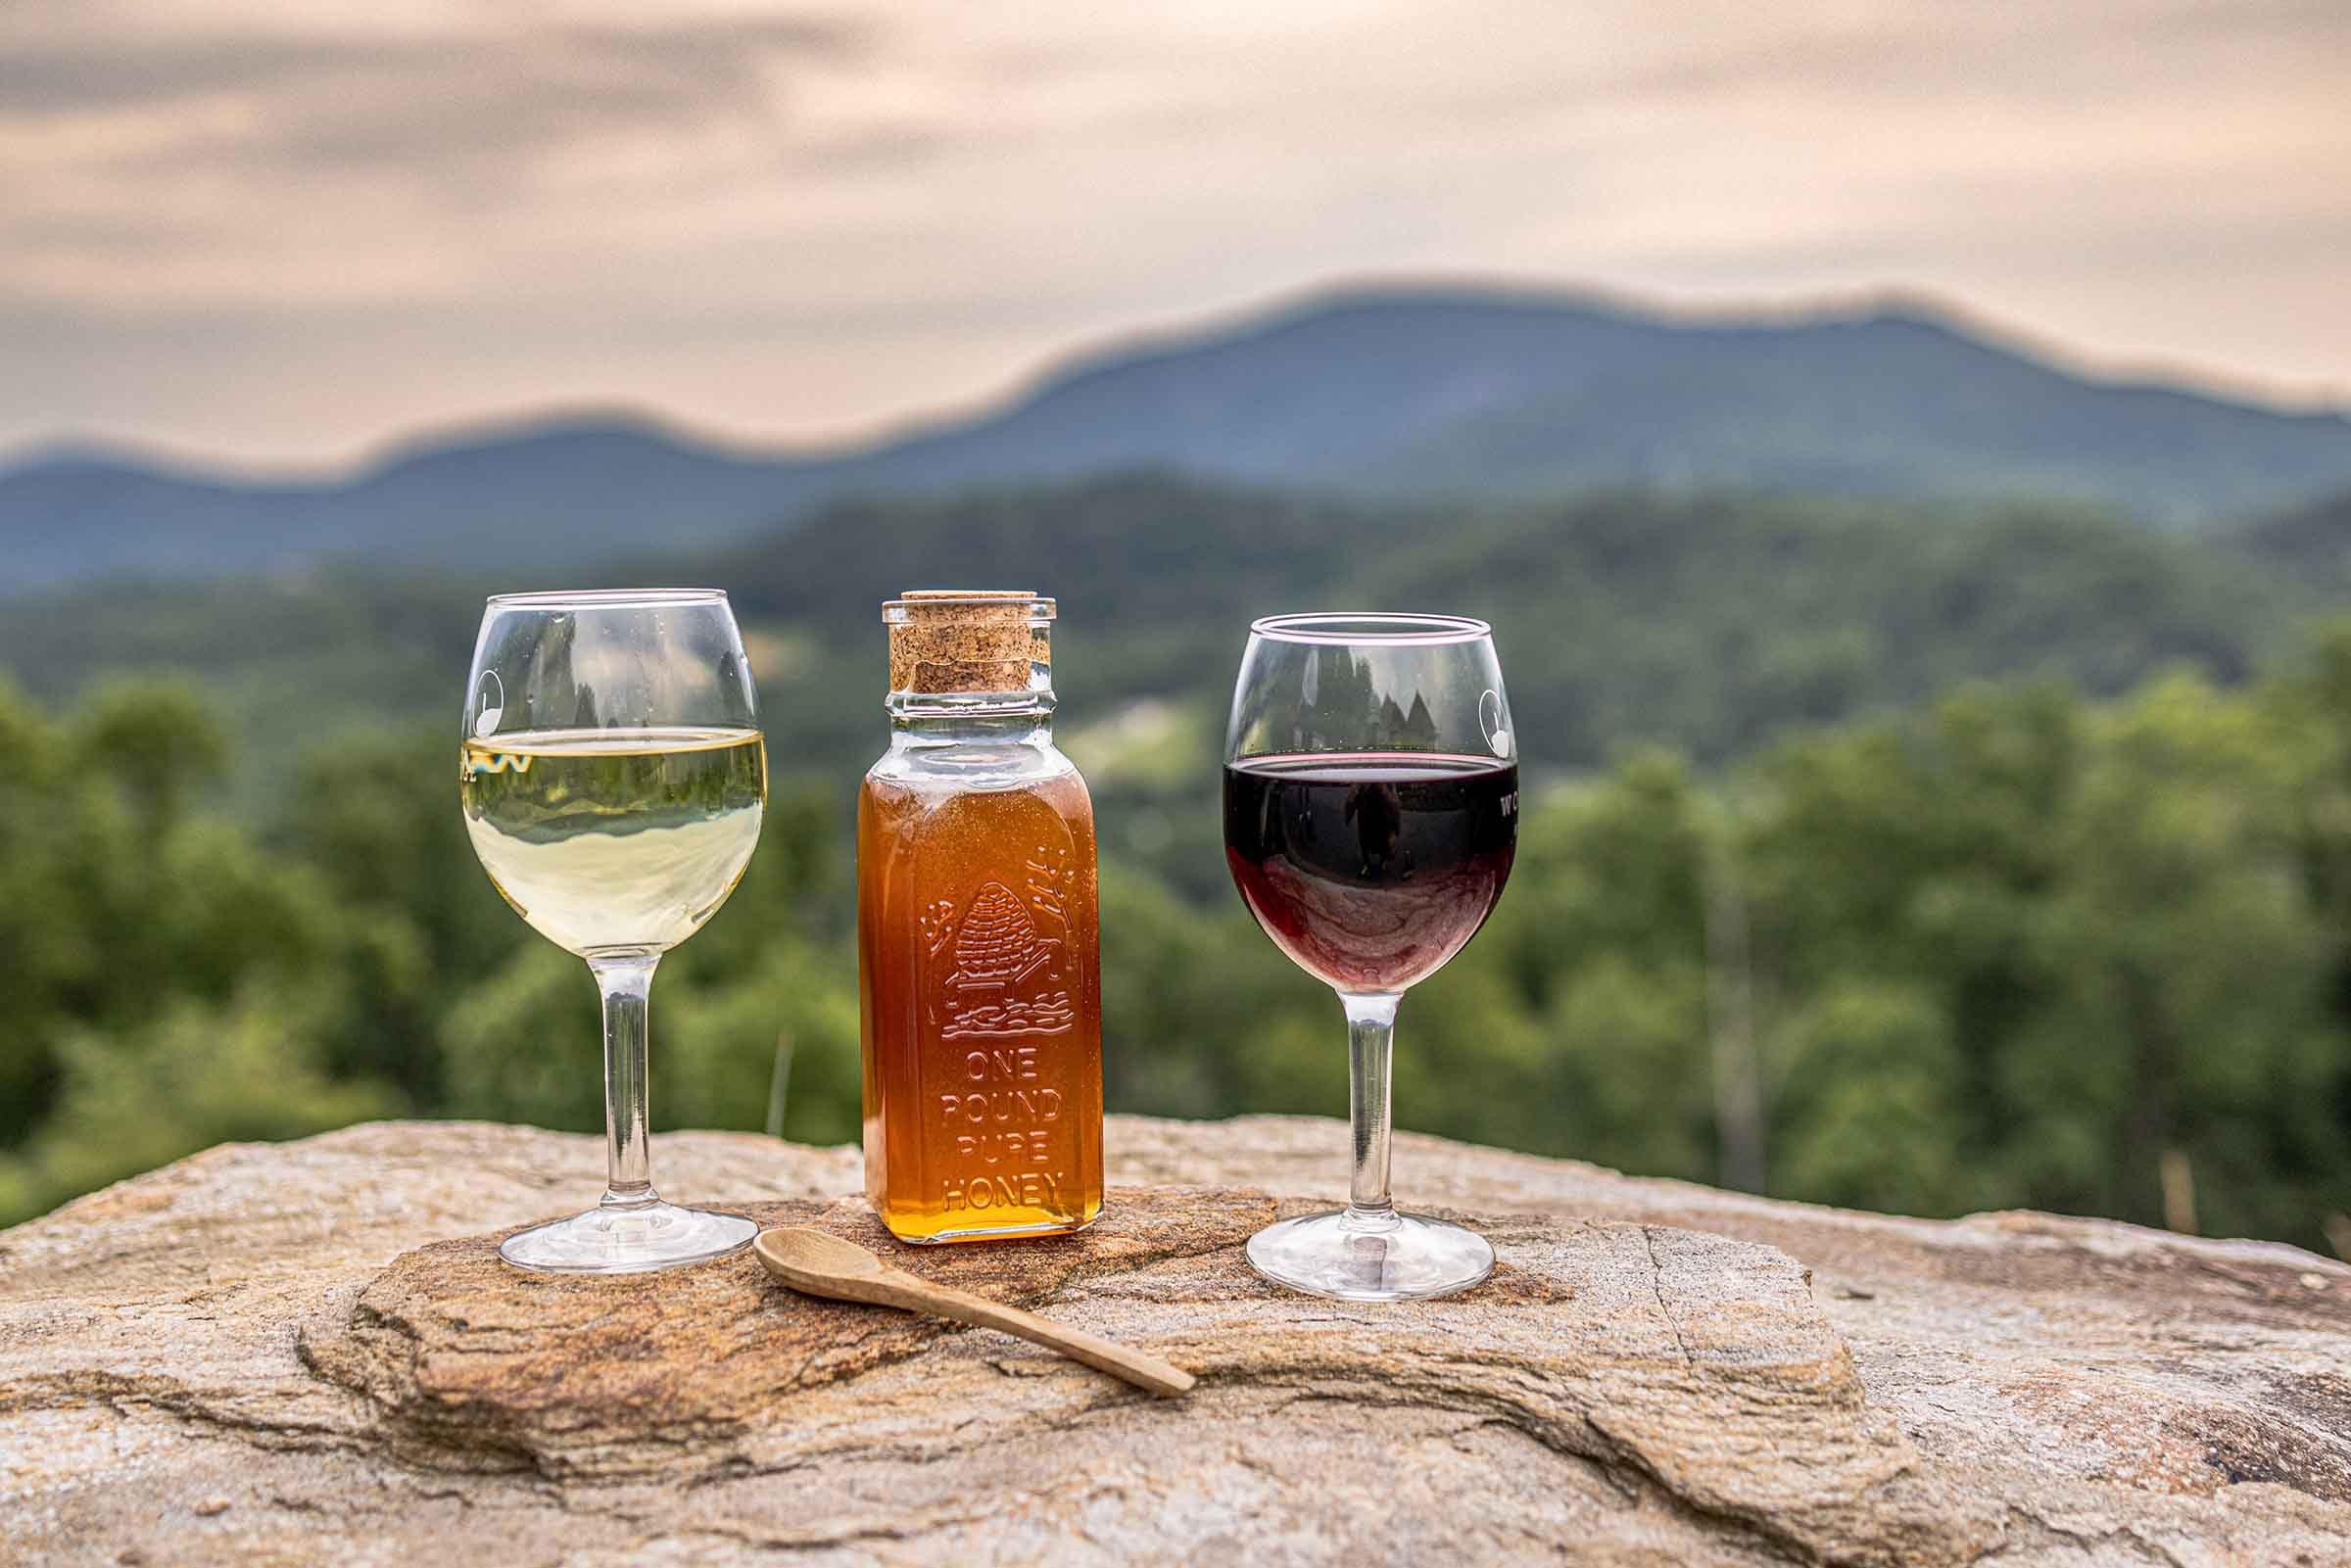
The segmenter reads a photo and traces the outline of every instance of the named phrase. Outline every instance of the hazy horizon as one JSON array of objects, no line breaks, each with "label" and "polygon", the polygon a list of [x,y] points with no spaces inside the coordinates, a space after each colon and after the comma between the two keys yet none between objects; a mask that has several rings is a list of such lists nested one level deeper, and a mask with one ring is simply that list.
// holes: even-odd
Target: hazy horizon
[{"label": "hazy horizon", "polygon": [[0,443],[0,468],[75,455],[130,456],[166,467],[267,481],[334,480],[448,441],[491,440],[561,424],[606,422],[651,427],[696,444],[766,457],[803,451],[815,457],[884,444],[1010,406],[1058,377],[1109,357],[1272,321],[1317,306],[1355,298],[1466,294],[1576,303],[1681,322],[1733,324],[1851,318],[1883,313],[1921,314],[1984,342],[2096,382],[2164,387],[2283,413],[2351,416],[2351,398],[2292,396],[2292,392],[2237,381],[2204,367],[2160,361],[2107,360],[1967,309],[1966,303],[1896,286],[1763,300],[1684,304],[1626,291],[1505,276],[1430,275],[1335,279],[1288,290],[1227,309],[1176,320],[1147,322],[1052,351],[966,399],[887,411],[863,427],[812,436],[735,430],[699,421],[644,400],[552,401],[430,416],[339,451],[303,457],[252,457],[102,431],[72,431]]},{"label": "hazy horizon", "polygon": [[241,464],[340,464],[419,431],[561,407],[627,405],[737,442],[821,444],[988,402],[1069,355],[1150,330],[1232,316],[1333,279],[1484,278],[1567,284],[1687,310],[1895,291],[1940,299],[2075,367],[2181,379],[2305,409],[2351,399],[2351,213],[2339,196],[2351,150],[2351,8],[2327,0],[2092,0],[2026,13],[1884,0],[1801,0],[1764,12],[1698,0],[1387,0],[1367,5],[935,8],[903,0],[681,0],[652,17],[618,0],[548,0],[525,9],[427,0],[390,12],[345,0],[24,0],[0,13],[0,451],[89,438]]}]

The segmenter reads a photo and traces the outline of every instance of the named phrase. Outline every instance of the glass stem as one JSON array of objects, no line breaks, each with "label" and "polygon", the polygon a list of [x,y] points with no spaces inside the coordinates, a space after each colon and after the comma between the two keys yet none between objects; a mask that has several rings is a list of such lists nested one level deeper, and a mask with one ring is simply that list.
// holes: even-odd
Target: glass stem
[{"label": "glass stem", "polygon": [[633,952],[592,955],[588,960],[601,993],[604,1051],[608,1181],[600,1208],[636,1209],[658,1201],[649,1179],[648,1072],[649,985],[660,955]]},{"label": "glass stem", "polygon": [[1397,1224],[1390,1194],[1390,1074],[1393,1027],[1401,993],[1341,993],[1340,998],[1349,1022],[1353,1171],[1347,1220],[1351,1228],[1387,1229]]}]

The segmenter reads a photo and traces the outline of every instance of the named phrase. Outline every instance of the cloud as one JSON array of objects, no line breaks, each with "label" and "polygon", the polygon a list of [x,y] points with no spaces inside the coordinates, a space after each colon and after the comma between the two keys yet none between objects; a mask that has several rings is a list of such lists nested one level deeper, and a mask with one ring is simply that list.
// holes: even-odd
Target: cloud
[{"label": "cloud", "polygon": [[[791,111],[790,69],[852,61],[870,46],[866,27],[848,20],[751,16],[680,21],[634,27],[578,24],[385,38],[347,34],[195,37],[77,29],[17,33],[0,41],[0,115],[21,134],[42,135],[63,160],[118,168],[153,166],[342,174],[375,172],[431,182],[458,169],[521,167],[565,146],[695,129],[734,119],[782,124]],[[108,127],[138,117],[162,120],[180,133],[126,145],[108,136]]]},{"label": "cloud", "polygon": [[754,84],[747,68],[777,55],[833,59],[863,47],[865,28],[844,20],[752,17],[662,23],[637,27],[567,24],[545,29],[388,38],[331,34],[194,38],[19,29],[0,43],[0,97],[14,113],[80,113],[131,103],[150,104],[234,93],[352,86],[370,92],[415,84],[460,86],[469,97],[491,88],[556,97],[575,109],[683,107],[702,85],[726,97]]},{"label": "cloud", "polygon": [[486,406],[577,397],[635,399],[753,433],[831,430],[970,395],[1094,335],[1239,305],[1342,273],[1494,271],[1705,300],[1897,283],[1941,290],[2087,347],[2339,383],[2351,347],[2338,186],[2351,158],[2351,6],[2336,0],[2078,0],[2037,8],[1894,0],[1189,0],[1178,6],[1066,0],[948,6],[923,0],[14,0],[0,7],[0,329],[12,346],[0,439],[77,423],[254,451],[307,451]]},{"label": "cloud", "polygon": [[634,24],[604,18],[384,31],[312,24],[300,30],[172,25],[118,8],[95,24],[30,25],[20,13],[0,35],[0,295],[87,309],[155,312],[273,301],[295,312],[379,299],[444,300],[499,270],[482,256],[540,219],[642,201],[645,190],[675,193],[798,161],[873,165],[919,156],[921,137],[887,125],[825,126],[797,103],[804,80],[856,68],[874,48],[870,24],[839,15],[703,15]]}]

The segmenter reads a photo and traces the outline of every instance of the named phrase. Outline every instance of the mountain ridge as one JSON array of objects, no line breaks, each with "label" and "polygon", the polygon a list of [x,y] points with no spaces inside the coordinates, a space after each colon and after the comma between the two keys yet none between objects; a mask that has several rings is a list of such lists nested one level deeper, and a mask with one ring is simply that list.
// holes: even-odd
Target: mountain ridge
[{"label": "mountain ridge", "polygon": [[1805,312],[1660,314],[1578,290],[1366,286],[1332,290],[1212,325],[1131,336],[1060,359],[994,404],[830,449],[772,448],[716,439],[653,414],[606,407],[459,426],[399,440],[341,472],[255,476],[80,443],[0,467],[0,529],[17,590],[124,572],[205,576],[337,559],[414,564],[578,564],[663,544],[723,544],[852,494],[913,494],[1148,465],[1227,480],[1370,495],[1525,493],[1602,485],[1714,485],[1959,499],[2036,494],[2105,506],[2162,527],[2190,528],[2299,502],[2351,482],[2351,421],[2338,412],[2279,410],[2160,380],[2087,378],[1908,296]]}]

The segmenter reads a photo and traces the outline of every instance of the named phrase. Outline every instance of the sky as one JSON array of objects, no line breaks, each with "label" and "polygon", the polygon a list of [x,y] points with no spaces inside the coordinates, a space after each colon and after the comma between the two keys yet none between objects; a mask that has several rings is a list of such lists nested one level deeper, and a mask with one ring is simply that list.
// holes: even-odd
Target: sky
[{"label": "sky", "polygon": [[2351,0],[8,0],[0,6],[0,451],[93,435],[260,466],[334,465],[414,431],[553,407],[628,405],[745,442],[830,442],[1003,395],[1058,357],[1126,334],[1241,312],[1337,280],[1449,278],[1594,287],[1672,309],[1789,308],[1884,289],[1928,294],[2098,369],[2182,373],[2296,405],[2351,401]]}]

